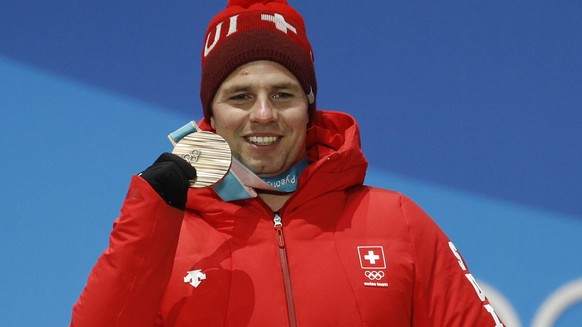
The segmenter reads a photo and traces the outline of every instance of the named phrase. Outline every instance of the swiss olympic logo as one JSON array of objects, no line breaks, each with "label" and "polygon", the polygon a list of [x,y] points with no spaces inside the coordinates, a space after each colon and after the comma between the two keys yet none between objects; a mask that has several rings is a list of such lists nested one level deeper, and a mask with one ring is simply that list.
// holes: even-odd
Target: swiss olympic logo
[{"label": "swiss olympic logo", "polygon": [[357,246],[359,258],[360,266],[364,271],[364,276],[368,279],[363,282],[364,286],[379,287],[388,287],[388,283],[381,281],[385,278],[386,261],[383,246]]}]

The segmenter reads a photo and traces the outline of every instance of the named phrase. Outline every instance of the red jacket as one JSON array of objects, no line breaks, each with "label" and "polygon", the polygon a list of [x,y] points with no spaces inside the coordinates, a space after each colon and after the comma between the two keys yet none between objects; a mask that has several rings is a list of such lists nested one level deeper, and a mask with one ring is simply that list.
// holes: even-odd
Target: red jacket
[{"label": "red jacket", "polygon": [[[310,165],[301,175],[298,189],[277,215],[258,199],[222,202],[211,189],[190,189],[185,213],[167,205],[143,179],[134,175],[119,217],[114,224],[109,247],[99,259],[73,311],[72,326],[308,326],[496,326],[496,317],[450,240],[417,205],[399,193],[363,185],[367,163],[361,151],[357,123],[347,114],[319,111],[308,133],[307,143]],[[202,121],[201,127],[209,129],[208,125]]]}]

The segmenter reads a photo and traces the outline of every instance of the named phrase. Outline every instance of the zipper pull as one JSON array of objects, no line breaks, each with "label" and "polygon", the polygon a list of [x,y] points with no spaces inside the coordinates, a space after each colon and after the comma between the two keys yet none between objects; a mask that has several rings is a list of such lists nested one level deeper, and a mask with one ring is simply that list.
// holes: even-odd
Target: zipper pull
[{"label": "zipper pull", "polygon": [[284,248],[285,247],[285,243],[283,233],[283,229],[282,218],[276,213],[273,219],[274,223],[274,230],[275,228],[277,242],[280,248]]}]

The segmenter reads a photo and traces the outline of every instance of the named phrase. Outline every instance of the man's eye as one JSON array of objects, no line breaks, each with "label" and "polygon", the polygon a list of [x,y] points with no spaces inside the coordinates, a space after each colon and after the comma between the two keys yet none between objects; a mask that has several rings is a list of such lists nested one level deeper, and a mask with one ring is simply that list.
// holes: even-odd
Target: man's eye
[{"label": "man's eye", "polygon": [[250,95],[249,95],[245,93],[240,93],[242,94],[237,94],[230,97],[230,100],[237,101],[245,101],[249,99],[250,99]]},{"label": "man's eye", "polygon": [[274,99],[283,100],[285,100],[293,98],[293,94],[288,93],[284,92],[277,92],[279,93],[275,93],[273,96]]}]

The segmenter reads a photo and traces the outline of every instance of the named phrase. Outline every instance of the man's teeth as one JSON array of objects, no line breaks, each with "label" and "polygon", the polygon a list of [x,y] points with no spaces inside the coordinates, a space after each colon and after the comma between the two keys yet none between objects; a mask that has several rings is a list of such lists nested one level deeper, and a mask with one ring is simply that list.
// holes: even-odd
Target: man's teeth
[{"label": "man's teeth", "polygon": [[248,141],[254,144],[259,145],[269,145],[275,143],[278,139],[278,137],[274,136],[250,136],[249,138],[248,136]]}]

